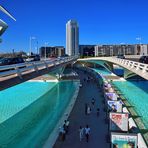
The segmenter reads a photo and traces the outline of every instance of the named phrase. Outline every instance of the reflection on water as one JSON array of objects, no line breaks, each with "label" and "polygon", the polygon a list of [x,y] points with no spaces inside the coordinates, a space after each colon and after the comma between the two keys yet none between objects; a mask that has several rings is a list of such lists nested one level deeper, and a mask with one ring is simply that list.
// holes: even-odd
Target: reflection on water
[{"label": "reflection on water", "polygon": [[4,122],[0,124],[0,147],[16,147],[20,148],[25,147],[29,148],[36,147],[41,147],[44,143],[47,138],[52,131],[59,119],[63,114],[64,109],[65,109],[68,104],[74,93],[76,88],[77,82],[73,81],[64,81],[57,84],[43,95],[30,104],[25,108]]}]

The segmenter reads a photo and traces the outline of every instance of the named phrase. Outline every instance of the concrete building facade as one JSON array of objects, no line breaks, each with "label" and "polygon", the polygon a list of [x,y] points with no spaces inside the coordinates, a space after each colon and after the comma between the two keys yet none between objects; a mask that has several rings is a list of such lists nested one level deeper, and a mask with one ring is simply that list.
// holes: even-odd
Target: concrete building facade
[{"label": "concrete building facade", "polygon": [[78,55],[79,53],[79,28],[78,23],[74,20],[69,20],[66,25],[66,54],[70,56],[74,55]]},{"label": "concrete building facade", "polygon": [[90,56],[94,56],[95,50],[95,45],[79,45],[79,52],[80,56],[88,56],[86,57]]},{"label": "concrete building facade", "polygon": [[127,44],[122,45],[118,44],[120,45],[96,45],[95,48],[95,56],[115,56],[123,54],[124,55],[135,55],[135,45]]},{"label": "concrete building facade", "polygon": [[57,57],[64,56],[65,54],[65,48],[62,46],[57,46],[51,47],[47,46],[49,47],[41,47],[40,50],[40,55],[42,58]]},{"label": "concrete building facade", "polygon": [[148,55],[148,44],[139,44],[135,45],[135,54],[138,55]]}]

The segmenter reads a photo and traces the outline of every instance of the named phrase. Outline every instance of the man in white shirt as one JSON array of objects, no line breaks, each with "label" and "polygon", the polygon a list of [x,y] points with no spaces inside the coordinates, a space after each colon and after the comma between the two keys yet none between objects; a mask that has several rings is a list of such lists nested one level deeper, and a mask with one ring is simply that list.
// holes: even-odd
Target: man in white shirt
[{"label": "man in white shirt", "polygon": [[86,141],[88,142],[90,133],[90,129],[88,125],[86,125],[85,130]]}]

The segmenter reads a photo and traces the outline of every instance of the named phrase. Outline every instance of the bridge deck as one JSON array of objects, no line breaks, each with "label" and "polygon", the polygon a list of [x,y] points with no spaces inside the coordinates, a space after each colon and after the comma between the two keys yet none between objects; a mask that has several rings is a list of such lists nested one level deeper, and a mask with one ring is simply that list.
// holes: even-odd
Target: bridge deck
[{"label": "bridge deck", "polygon": [[[70,124],[69,132],[67,136],[66,134],[66,139],[64,142],[60,140],[60,137],[57,141],[54,147],[55,148],[99,148],[97,147],[104,148],[109,148],[109,144],[106,141],[106,136],[108,132],[108,128],[107,123],[106,125],[104,121],[105,117],[105,112],[103,112],[103,108],[101,92],[99,93],[100,90],[98,89],[97,85],[93,82],[82,82],[84,77],[85,79],[87,76],[88,75],[84,75],[83,72],[79,72],[80,74],[81,82],[83,85],[83,86],[80,90],[77,100],[72,112],[71,113],[69,118]],[[84,138],[80,143],[79,136],[79,131],[78,133],[79,127],[80,125],[84,127],[86,126],[87,123],[90,126],[91,130],[90,141],[87,143],[84,136]],[[94,97],[96,100],[95,106],[94,109],[91,105],[92,109],[92,111],[90,115],[85,115],[85,103],[89,103],[90,106],[91,104],[91,99]],[[98,106],[100,109],[100,115],[98,118],[96,115],[96,110]]]},{"label": "bridge deck", "polygon": [[50,72],[62,67],[70,63],[71,62],[73,61],[68,61],[68,62],[57,64],[59,65],[53,66],[48,67],[48,70],[46,67],[37,71],[31,70],[28,72],[22,75],[22,79],[18,78],[20,77],[15,74],[16,75],[14,75],[3,77],[0,78],[0,90],[3,90],[13,86],[24,82],[35,78],[49,73]]}]

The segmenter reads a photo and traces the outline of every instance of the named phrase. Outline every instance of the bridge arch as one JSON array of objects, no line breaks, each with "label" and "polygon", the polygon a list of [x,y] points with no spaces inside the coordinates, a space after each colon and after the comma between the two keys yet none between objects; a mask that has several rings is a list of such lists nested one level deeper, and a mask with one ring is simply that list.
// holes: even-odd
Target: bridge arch
[{"label": "bridge arch", "polygon": [[[128,60],[124,59],[120,59],[113,57],[95,57],[93,58],[79,59],[79,61],[95,61],[93,60],[98,61],[96,60],[101,61],[105,61],[105,63],[107,63],[109,65],[113,65],[114,64],[119,66],[123,68],[124,68],[124,78],[130,78],[137,75],[140,77],[145,79],[148,80],[148,64],[145,64],[141,63]],[[112,67],[114,66],[110,66]]]}]

